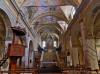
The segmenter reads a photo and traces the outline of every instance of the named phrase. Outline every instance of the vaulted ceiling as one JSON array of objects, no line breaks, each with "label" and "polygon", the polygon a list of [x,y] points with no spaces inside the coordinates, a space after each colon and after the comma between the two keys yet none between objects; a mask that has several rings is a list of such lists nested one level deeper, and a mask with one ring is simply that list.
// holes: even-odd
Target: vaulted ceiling
[{"label": "vaulted ceiling", "polygon": [[72,17],[75,13],[75,9],[78,8],[79,5],[81,4],[82,0],[15,0],[18,5],[23,12],[26,16],[28,21],[30,24],[30,26],[31,24],[34,30],[35,28],[35,31],[45,39],[45,37],[52,35],[55,37],[59,37],[64,31],[64,30],[66,30],[61,27],[62,25],[57,22],[59,21],[63,21],[68,24],[65,24],[64,27],[65,27],[69,24],[72,19]]}]

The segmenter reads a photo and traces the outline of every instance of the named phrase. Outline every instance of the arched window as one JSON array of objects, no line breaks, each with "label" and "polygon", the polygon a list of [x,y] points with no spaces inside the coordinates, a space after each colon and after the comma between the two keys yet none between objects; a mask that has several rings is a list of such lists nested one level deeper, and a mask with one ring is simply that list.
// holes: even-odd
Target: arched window
[{"label": "arched window", "polygon": [[54,41],[53,46],[56,47],[57,47],[57,41]]},{"label": "arched window", "polygon": [[45,48],[46,46],[46,41],[42,41],[42,47]]}]

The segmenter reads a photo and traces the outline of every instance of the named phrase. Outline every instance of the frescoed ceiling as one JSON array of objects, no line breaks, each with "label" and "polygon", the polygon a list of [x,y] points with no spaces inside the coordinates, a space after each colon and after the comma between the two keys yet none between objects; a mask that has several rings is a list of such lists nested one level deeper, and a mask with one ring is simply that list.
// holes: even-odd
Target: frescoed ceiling
[{"label": "frescoed ceiling", "polygon": [[22,11],[23,11],[27,18],[31,26],[32,24],[33,26],[33,30],[34,28],[39,35],[47,37],[46,35],[54,35],[56,36],[54,37],[59,36],[61,35],[63,31],[67,30],[68,25],[73,18],[73,17],[75,13],[75,11],[81,3],[83,1],[81,0],[15,0],[18,5]]}]

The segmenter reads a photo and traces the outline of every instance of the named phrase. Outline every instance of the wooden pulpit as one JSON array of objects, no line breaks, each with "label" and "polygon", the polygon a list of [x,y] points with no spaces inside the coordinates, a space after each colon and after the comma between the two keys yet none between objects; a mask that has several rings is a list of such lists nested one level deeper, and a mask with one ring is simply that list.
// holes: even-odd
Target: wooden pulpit
[{"label": "wooden pulpit", "polygon": [[[22,36],[26,35],[25,34],[25,30],[20,27],[12,27],[13,35],[13,40],[11,44],[9,44],[8,49],[8,55],[10,59],[10,63],[9,70],[12,70],[10,71],[14,70],[12,71],[15,72],[13,71],[19,69],[19,67],[17,65],[17,60],[20,59],[19,64],[21,67],[21,60],[23,55],[24,57],[25,49],[25,45],[24,47],[21,37]],[[10,74],[17,74],[15,73],[14,73],[11,72]]]}]

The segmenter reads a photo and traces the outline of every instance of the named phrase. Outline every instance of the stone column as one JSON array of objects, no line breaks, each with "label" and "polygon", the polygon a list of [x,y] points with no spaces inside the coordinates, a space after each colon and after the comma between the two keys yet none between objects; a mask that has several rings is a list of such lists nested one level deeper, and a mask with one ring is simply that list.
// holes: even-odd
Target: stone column
[{"label": "stone column", "polygon": [[69,45],[70,43],[70,54],[72,62],[72,66],[74,64],[73,59],[73,55],[72,44],[72,37],[70,35]]},{"label": "stone column", "polygon": [[79,59],[78,52],[78,48],[76,47],[74,47],[72,52],[73,52],[72,56],[73,54],[73,65],[76,66],[79,64]]},{"label": "stone column", "polygon": [[34,64],[34,55],[33,57],[34,52],[33,51],[29,54],[31,54],[28,61],[29,63],[29,68],[33,68]]},{"label": "stone column", "polygon": [[81,34],[83,47],[84,58],[83,56],[84,60],[84,65],[87,67],[91,66],[90,65],[88,57],[87,58],[88,54],[87,55],[88,51],[88,50],[86,46],[86,40],[85,31],[85,27],[82,21],[80,24],[81,32]]},{"label": "stone column", "polygon": [[93,69],[99,69],[98,64],[97,57],[97,53],[95,45],[95,38],[94,40],[92,36],[92,40],[91,38],[86,39],[86,38],[85,34],[86,36],[85,32],[85,30],[86,32],[85,27],[83,23],[80,23],[81,29],[81,33],[83,45],[84,61],[85,66],[90,68]]},{"label": "stone column", "polygon": [[78,53],[79,65],[82,65],[80,66],[84,65],[84,63],[83,59],[84,61],[83,57],[84,57],[83,53],[82,40],[79,34],[77,41],[78,43],[78,48],[77,46],[78,50]]},{"label": "stone column", "polygon": [[93,39],[88,39],[86,40],[86,44],[88,51],[88,57],[91,69],[96,70],[94,69],[99,69],[98,62],[97,54],[96,45],[95,46],[96,42],[95,44],[95,39],[91,38]]},{"label": "stone column", "polygon": [[97,54],[98,60],[99,62],[98,61],[99,67],[100,69],[100,39],[96,39],[96,44]]},{"label": "stone column", "polygon": [[[70,35],[70,51],[71,55],[70,53],[72,64],[72,66],[76,67],[77,65],[78,63],[79,65],[78,52],[78,48],[74,46],[73,47],[72,38]],[[74,70],[72,70],[71,72],[70,70],[70,74],[76,74],[78,73]]]},{"label": "stone column", "polygon": [[72,40],[70,35],[70,51],[72,60],[72,64],[73,66],[77,66],[77,64],[79,64],[78,51],[78,47],[73,47],[72,44]]},{"label": "stone column", "polygon": [[79,56],[78,54],[79,60],[79,65],[84,65],[83,56],[84,58],[83,54],[83,50],[80,46],[79,48],[79,52],[78,50]]},{"label": "stone column", "polygon": [[43,61],[44,51],[43,50],[41,55],[40,62],[40,67],[44,66],[43,65],[42,63]]}]

